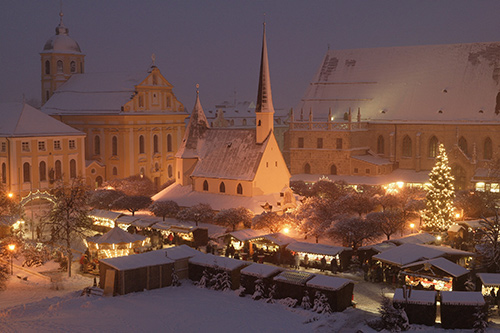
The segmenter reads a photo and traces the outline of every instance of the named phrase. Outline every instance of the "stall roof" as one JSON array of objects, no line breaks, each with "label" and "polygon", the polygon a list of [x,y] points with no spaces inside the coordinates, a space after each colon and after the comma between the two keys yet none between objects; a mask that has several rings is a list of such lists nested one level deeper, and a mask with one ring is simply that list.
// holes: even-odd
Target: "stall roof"
[{"label": "stall roof", "polygon": [[217,256],[210,254],[205,254],[200,252],[200,253],[189,259],[189,263],[195,264],[208,267],[219,268],[225,270],[233,270],[245,266],[249,264],[248,262],[230,258]]},{"label": "stall roof", "polygon": [[482,220],[472,220],[468,221],[463,221],[459,222],[459,224],[464,225],[473,229],[478,229],[483,227],[484,225],[483,226],[484,221]]},{"label": "stall roof", "polygon": [[135,234],[131,234],[118,227],[115,227],[105,234],[101,236],[95,236],[87,238],[87,241],[99,244],[105,244],[105,243],[109,244],[132,243],[138,241],[144,241],[147,237],[141,235]]},{"label": "stall roof", "polygon": [[192,248],[187,245],[183,244],[183,245],[171,247],[160,250],[164,252],[166,257],[175,260],[190,258],[203,253]]},{"label": "stall roof", "polygon": [[428,233],[422,232],[423,233],[418,233],[397,239],[393,239],[389,240],[391,242],[397,245],[408,244],[423,244],[430,243],[436,240],[435,236]]},{"label": "stall roof", "polygon": [[101,261],[110,266],[118,270],[129,270],[144,267],[161,265],[175,262],[170,258],[165,256],[165,252],[162,250],[157,250],[143,253],[126,256],[112,258],[102,259]]},{"label": "stall roof", "polygon": [[104,218],[115,221],[118,218],[124,214],[112,211],[95,209],[91,211],[90,211],[88,215],[91,217],[93,216],[99,218]]},{"label": "stall roof", "polygon": [[156,217],[148,216],[140,216],[139,219],[138,219],[133,222],[132,221],[132,225],[140,228],[145,228],[150,227],[156,223],[157,223],[162,220]]},{"label": "stall roof", "polygon": [[314,274],[309,273],[301,271],[286,270],[275,276],[273,280],[285,282],[298,285],[302,285],[305,286],[306,282],[315,276]]},{"label": "stall roof", "polygon": [[497,287],[500,286],[500,273],[477,273],[477,275],[481,280],[482,284],[485,286],[491,287],[493,286]]},{"label": "stall roof", "polygon": [[372,250],[379,253],[386,251],[393,248],[397,246],[397,245],[391,242],[383,241],[385,242],[383,242],[376,244],[364,246],[360,247],[359,250],[365,250],[363,251]]},{"label": "stall roof", "polygon": [[264,232],[260,230],[246,229],[242,229],[244,230],[240,230],[227,233],[227,234],[240,241],[245,241],[264,235]]},{"label": "stall roof", "polygon": [[116,223],[123,224],[128,224],[130,225],[135,221],[139,219],[139,217],[135,216],[123,215],[118,218],[117,217]]},{"label": "stall roof", "polygon": [[332,246],[323,244],[315,243],[300,242],[296,242],[290,243],[287,247],[288,250],[296,252],[301,252],[314,254],[321,255],[325,255],[334,256],[350,248],[337,246]]},{"label": "stall roof", "polygon": [[282,271],[283,271],[283,269],[279,267],[264,264],[254,263],[242,269],[240,273],[253,276],[260,278],[266,278],[276,274]]},{"label": "stall roof", "polygon": [[421,244],[420,245],[420,246],[433,249],[436,249],[443,252],[443,253],[447,255],[464,257],[469,256],[475,256],[474,252],[465,251],[457,249],[451,248],[452,247],[442,245],[442,246],[437,245]]},{"label": "stall roof", "polygon": [[284,246],[294,242],[296,242],[296,240],[281,233],[275,233],[271,234],[267,234],[251,238],[250,241],[261,239],[264,239],[279,246]]},{"label": "stall roof", "polygon": [[427,271],[433,266],[447,273],[453,277],[459,277],[470,272],[465,268],[450,261],[449,259],[441,258],[437,258],[428,260],[420,261],[409,264],[402,267],[403,269],[420,266],[425,270],[423,271],[420,270],[424,275],[426,270]]},{"label": "stall roof", "polygon": [[485,304],[484,296],[480,292],[462,291],[441,291],[441,304],[454,305],[476,305],[480,306]]},{"label": "stall roof", "polygon": [[393,301],[400,303],[418,304],[423,305],[434,305],[436,302],[437,291],[413,290],[407,290],[407,295],[410,294],[405,300],[404,294],[404,290],[400,288],[397,288],[394,293]]},{"label": "stall roof", "polygon": [[328,290],[338,290],[350,283],[352,283],[352,281],[348,279],[337,277],[322,275],[317,275],[305,283],[309,287],[315,287]]},{"label": "stall roof", "polygon": [[457,232],[461,229],[464,229],[464,227],[458,224],[453,224],[455,225],[450,226],[448,230],[448,232]]}]

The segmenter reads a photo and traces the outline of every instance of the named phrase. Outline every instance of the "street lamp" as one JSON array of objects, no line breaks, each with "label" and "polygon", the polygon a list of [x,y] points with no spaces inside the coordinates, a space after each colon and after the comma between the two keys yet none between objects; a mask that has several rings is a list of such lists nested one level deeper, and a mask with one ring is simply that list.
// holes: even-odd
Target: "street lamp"
[{"label": "street lamp", "polygon": [[10,252],[10,257],[11,271],[11,275],[13,275],[13,253],[15,249],[16,245],[14,244],[10,244],[9,243],[8,248]]},{"label": "street lamp", "polygon": [[411,232],[414,233],[415,224],[413,223],[410,224]]}]

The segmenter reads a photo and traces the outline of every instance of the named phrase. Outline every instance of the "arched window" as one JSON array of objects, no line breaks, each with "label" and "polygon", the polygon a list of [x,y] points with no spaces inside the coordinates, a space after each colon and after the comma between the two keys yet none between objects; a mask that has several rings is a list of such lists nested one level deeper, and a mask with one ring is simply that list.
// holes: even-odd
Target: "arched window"
[{"label": "arched window", "polygon": [[56,160],[55,163],[55,176],[56,180],[62,179],[62,164],[60,160]]},{"label": "arched window", "polygon": [[384,138],[381,134],[378,138],[377,143],[377,153],[380,154],[384,154],[384,147],[385,149],[384,142]]},{"label": "arched window", "polygon": [[459,138],[458,145],[459,147],[465,155],[468,155],[468,146],[467,141],[463,136]]},{"label": "arched window", "polygon": [[94,139],[94,154],[96,155],[100,155],[100,138],[99,136],[95,136]]},{"label": "arched window", "polygon": [[261,126],[261,120],[258,121],[258,126]]},{"label": "arched window", "polygon": [[484,142],[483,154],[483,158],[486,160],[491,160],[493,155],[493,149],[492,140],[488,137],[487,137]]},{"label": "arched window", "polygon": [[75,73],[76,71],[76,65],[75,61],[71,61],[70,65],[70,69],[71,73]]},{"label": "arched window", "polygon": [[113,167],[112,172],[113,175],[116,176],[118,175],[118,171],[116,167]]},{"label": "arched window", "polygon": [[26,161],[23,165],[23,182],[29,182],[31,181],[30,172],[30,164],[27,162]]},{"label": "arched window", "polygon": [[118,141],[116,136],[113,136],[112,139],[112,154],[113,156],[117,156],[118,154],[117,155],[118,149]]},{"label": "arched window", "polygon": [[100,176],[98,176],[97,178],[96,176],[95,183],[96,188],[102,187],[101,186],[103,182],[103,178]]},{"label": "arched window", "polygon": [[41,181],[45,181],[47,180],[46,173],[46,165],[45,161],[41,161],[39,164],[39,180]]},{"label": "arched window", "polygon": [[335,164],[332,164],[330,168],[330,174],[333,175],[337,175],[337,168]]},{"label": "arched window", "polygon": [[408,135],[406,135],[403,139],[402,152],[402,156],[405,157],[411,157],[412,155],[412,141]]},{"label": "arched window", "polygon": [[438,152],[438,139],[434,136],[429,140],[429,144],[428,157],[434,158],[437,156]]},{"label": "arched window", "polygon": [[242,121],[243,126],[246,126],[247,125],[247,121],[248,120],[244,119]]},{"label": "arched window", "polygon": [[45,74],[49,75],[50,73],[50,62],[51,61],[47,60],[45,62]]},{"label": "arched window", "polygon": [[238,184],[237,187],[237,194],[241,194],[239,195],[243,194],[243,189],[241,184]]},{"label": "arched window", "polygon": [[171,134],[168,134],[167,137],[167,150],[168,152],[172,152],[172,138]]},{"label": "arched window", "polygon": [[309,163],[306,163],[304,167],[304,173],[307,174],[311,174],[311,168]]},{"label": "arched window", "polygon": [[2,163],[1,178],[2,176],[2,183],[6,183],[7,181],[6,163]]},{"label": "arched window", "polygon": [[57,63],[57,73],[63,73],[63,62],[60,60],[58,60]]},{"label": "arched window", "polygon": [[168,172],[168,176],[170,179],[173,175],[173,173],[172,166],[171,165],[168,165],[167,172]]},{"label": "arched window", "polygon": [[140,135],[139,138],[139,152],[140,154],[144,154],[145,153],[144,142],[144,136]]},{"label": "arched window", "polygon": [[220,193],[225,193],[225,186],[224,182],[221,182],[219,188]]},{"label": "arched window", "polygon": [[159,153],[158,137],[159,136],[155,134],[153,137],[153,152],[156,153],[154,154]]},{"label": "arched window", "polygon": [[209,186],[207,180],[204,180],[203,185],[203,191],[207,191],[209,190]]},{"label": "arched window", "polygon": [[76,161],[73,159],[71,159],[70,162],[70,178],[76,178],[77,174],[76,165]]}]

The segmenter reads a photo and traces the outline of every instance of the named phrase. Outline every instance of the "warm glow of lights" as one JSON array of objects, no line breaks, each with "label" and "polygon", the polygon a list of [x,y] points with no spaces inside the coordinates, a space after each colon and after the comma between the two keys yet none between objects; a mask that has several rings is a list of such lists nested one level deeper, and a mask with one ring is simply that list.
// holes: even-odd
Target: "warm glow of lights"
[{"label": "warm glow of lights", "polygon": [[436,235],[436,239],[439,241],[441,241],[442,238],[439,234],[437,237]]},{"label": "warm glow of lights", "polygon": [[410,225],[410,229],[411,227],[413,229],[415,226],[414,222],[413,224],[412,222]]},{"label": "warm glow of lights", "polygon": [[289,228],[285,228],[284,227],[283,232],[287,234],[287,232],[288,234],[290,230],[289,229]]},{"label": "warm glow of lights", "polygon": [[455,213],[455,216],[457,219],[461,217],[460,213]]},{"label": "warm glow of lights", "polygon": [[16,246],[15,244],[9,244],[8,247],[8,249],[12,252],[15,250]]},{"label": "warm glow of lights", "polygon": [[8,193],[8,197],[11,198],[13,198],[14,194],[13,196],[13,193]]},{"label": "warm glow of lights", "polygon": [[397,185],[399,189],[403,188],[404,184],[404,182],[400,181],[395,183],[397,184],[395,185]]}]

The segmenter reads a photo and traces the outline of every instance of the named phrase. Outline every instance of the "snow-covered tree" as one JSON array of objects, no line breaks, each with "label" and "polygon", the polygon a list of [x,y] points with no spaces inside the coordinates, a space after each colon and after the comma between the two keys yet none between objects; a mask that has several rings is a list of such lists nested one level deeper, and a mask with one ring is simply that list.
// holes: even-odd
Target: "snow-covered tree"
[{"label": "snow-covered tree", "polygon": [[249,209],[242,207],[235,208],[223,209],[216,215],[214,219],[214,223],[232,229],[234,232],[241,223],[244,227],[249,228],[252,224],[253,213]]},{"label": "snow-covered tree", "polygon": [[366,215],[366,221],[371,221],[378,229],[382,233],[387,237],[387,240],[389,240],[391,235],[397,233],[395,232],[400,231],[405,227],[405,223],[402,212],[398,209],[388,209],[381,212],[372,212]]},{"label": "snow-covered tree", "polygon": [[454,184],[453,186],[454,178],[451,173],[451,168],[449,165],[447,154],[443,144],[439,144],[439,153],[436,159],[435,165],[429,175],[429,180],[430,184],[427,188],[426,201],[426,209],[423,218],[424,223],[426,228],[435,231],[445,231],[452,225],[453,201],[455,197]]},{"label": "snow-covered tree", "polygon": [[323,293],[317,292],[316,291],[315,297],[313,311],[320,313],[328,314],[333,312],[327,298]]},{"label": "snow-covered tree", "polygon": [[129,177],[121,179],[116,179],[106,182],[103,186],[110,186],[119,191],[131,196],[151,196],[155,194],[157,190],[153,182],[147,177],[139,175],[134,175]]},{"label": "snow-covered tree", "polygon": [[177,203],[173,201],[169,200],[165,201],[157,201],[153,202],[149,208],[149,209],[154,215],[158,217],[162,217],[164,222],[166,217],[175,217],[178,213],[180,209]]},{"label": "snow-covered tree", "polygon": [[482,307],[476,307],[475,311],[473,314],[475,320],[474,321],[473,325],[474,333],[485,333],[488,326],[488,315],[487,310],[486,310]]},{"label": "snow-covered tree", "polygon": [[372,220],[356,217],[345,217],[340,218],[338,221],[332,223],[330,228],[326,232],[330,238],[336,240],[340,239],[346,246],[350,246],[355,250],[363,244],[363,241],[367,241],[376,239],[381,234],[376,224]]},{"label": "snow-covered tree", "polygon": [[175,270],[175,267],[172,267],[172,272],[171,276],[172,280],[172,286],[180,286],[181,284],[181,283]]},{"label": "snow-covered tree", "polygon": [[372,195],[368,192],[356,192],[343,198],[343,205],[349,212],[353,213],[358,214],[359,217],[372,211],[375,207],[375,201]]},{"label": "snow-covered tree", "polygon": [[127,210],[132,213],[132,217],[136,213],[134,212],[145,209],[149,207],[152,201],[149,196],[130,196],[126,195],[121,197],[114,201],[112,205],[114,209],[123,210]]},{"label": "snow-covered tree", "polygon": [[212,276],[209,271],[205,268],[200,279],[197,284],[198,287],[203,288],[209,288],[212,278]]},{"label": "snow-covered tree", "polygon": [[351,190],[347,187],[347,183],[341,181],[335,182],[325,179],[321,179],[313,185],[310,191],[311,195],[318,197],[327,199],[332,200],[337,200],[343,197]]},{"label": "snow-covered tree", "polygon": [[232,283],[231,278],[227,270],[222,273],[221,288],[219,288],[223,291],[228,291],[232,289]]},{"label": "snow-covered tree", "polygon": [[89,197],[89,206],[95,209],[110,210],[114,202],[119,198],[125,196],[125,193],[120,191],[104,189],[99,190],[91,191]]},{"label": "snow-covered tree", "polygon": [[273,283],[270,288],[268,297],[267,302],[270,303],[274,303],[277,298],[277,285],[274,283]]},{"label": "snow-covered tree", "polygon": [[256,280],[255,281],[255,290],[253,296],[252,294],[252,299],[257,300],[264,298],[265,292],[264,284],[262,279],[258,279]]},{"label": "snow-covered tree", "polygon": [[488,272],[500,272],[500,218],[497,211],[494,216],[489,218],[484,218],[480,221],[481,227],[477,232],[480,238],[479,244],[476,246],[476,250],[480,256],[480,260],[483,267],[487,268]]},{"label": "snow-covered tree", "polygon": [[[58,182],[52,192],[56,199],[53,207],[43,224],[51,231],[51,241],[63,247],[67,258],[67,262],[71,263],[73,258],[72,249],[72,241],[86,237],[85,232],[89,230],[92,225],[92,221],[88,216],[89,209],[87,205],[88,195],[87,189],[82,179],[77,178],[69,185],[62,182]],[[67,265],[68,269],[68,276],[71,277],[71,265]]]},{"label": "snow-covered tree", "polygon": [[301,306],[303,309],[308,310],[312,308],[312,306],[308,291],[305,291],[304,294],[303,298],[302,296]]},{"label": "snow-covered tree", "polygon": [[176,218],[182,221],[191,221],[195,222],[198,227],[198,223],[212,223],[214,219],[215,214],[210,205],[201,203],[191,207],[185,208],[179,211]]},{"label": "snow-covered tree", "polygon": [[344,206],[340,202],[318,197],[312,197],[306,199],[302,205],[297,209],[296,216],[297,220],[300,221],[300,228],[305,234],[307,236],[314,236],[317,244],[319,240],[319,237],[324,235],[326,230],[330,227],[331,222],[341,214],[344,210]]},{"label": "snow-covered tree", "polygon": [[408,318],[404,309],[398,309],[394,307],[392,302],[389,298],[384,296],[382,299],[381,306],[379,310],[384,327],[391,332],[396,332],[408,330],[410,326]]},{"label": "snow-covered tree", "polygon": [[290,218],[288,214],[279,215],[275,212],[264,212],[260,214],[255,216],[252,221],[252,225],[253,229],[267,229],[271,233],[276,233],[283,229],[287,225],[292,223]]}]

